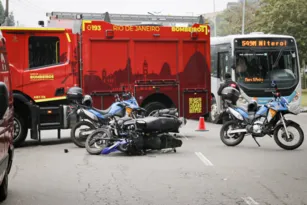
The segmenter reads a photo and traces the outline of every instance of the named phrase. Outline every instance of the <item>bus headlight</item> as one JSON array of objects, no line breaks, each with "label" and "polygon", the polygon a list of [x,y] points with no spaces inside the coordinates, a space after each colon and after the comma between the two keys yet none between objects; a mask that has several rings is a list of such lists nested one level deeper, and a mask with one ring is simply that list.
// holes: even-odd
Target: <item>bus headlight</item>
[{"label": "bus headlight", "polygon": [[296,102],[298,99],[299,101],[300,95],[297,91],[296,94],[293,99],[292,102]]}]

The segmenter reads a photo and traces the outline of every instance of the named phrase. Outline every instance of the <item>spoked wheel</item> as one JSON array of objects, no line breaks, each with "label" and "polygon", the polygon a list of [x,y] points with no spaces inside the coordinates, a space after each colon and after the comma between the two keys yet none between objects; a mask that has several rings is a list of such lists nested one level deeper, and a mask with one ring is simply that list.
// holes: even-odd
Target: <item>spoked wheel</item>
[{"label": "spoked wheel", "polygon": [[95,126],[91,123],[87,121],[80,121],[75,125],[71,131],[71,138],[75,145],[76,145],[81,148],[84,148],[85,146],[85,142],[90,133],[92,132],[96,129]]},{"label": "spoked wheel", "polygon": [[[286,150],[292,150],[296,149],[301,146],[304,140],[304,135],[303,131],[299,125],[293,122],[291,122],[286,126],[287,132],[282,124],[278,125],[274,131],[274,139],[277,145],[282,148]],[[288,136],[287,134],[288,131]]]},{"label": "spoked wheel", "polygon": [[223,143],[228,146],[234,146],[238,145],[243,141],[245,134],[246,133],[238,133],[230,134],[229,131],[237,129],[240,129],[237,122],[235,121],[227,121],[222,127],[220,131],[220,138]]},{"label": "spoked wheel", "polygon": [[88,153],[94,155],[99,155],[102,151],[102,150],[110,145],[110,133],[105,129],[98,129],[88,136],[88,137],[85,143],[85,147]]}]

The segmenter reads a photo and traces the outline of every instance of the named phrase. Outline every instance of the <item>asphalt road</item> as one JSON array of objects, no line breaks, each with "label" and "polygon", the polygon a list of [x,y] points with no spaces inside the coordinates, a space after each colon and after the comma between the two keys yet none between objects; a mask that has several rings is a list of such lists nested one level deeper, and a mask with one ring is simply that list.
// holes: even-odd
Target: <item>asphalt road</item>
[{"label": "asphalt road", "polygon": [[[285,151],[278,147],[270,137],[259,139],[260,147],[250,138],[246,138],[238,147],[227,147],[223,145],[219,138],[220,125],[207,124],[208,132],[195,132],[198,121],[188,121],[186,127],[182,129],[183,137],[183,147],[177,149],[177,153],[171,152],[166,153],[158,152],[152,152],[145,156],[129,157],[119,153],[115,153],[105,156],[93,156],[88,154],[85,149],[78,148],[68,140],[63,140],[59,143],[54,139],[48,140],[47,138],[56,138],[56,131],[49,131],[43,132],[43,145],[39,145],[29,142],[26,147],[16,149],[15,161],[9,179],[9,198],[2,204],[9,205],[78,205],[96,204],[103,205],[174,205],[213,205],[217,204],[234,205],[243,204],[254,205],[258,204],[273,205],[302,205],[307,204],[307,162],[305,158],[307,154],[307,146],[305,142],[299,149],[292,151]],[[301,114],[293,119],[301,124],[305,133],[307,133],[306,114]],[[69,136],[69,132],[63,132],[63,136]],[[64,149],[68,149],[69,153],[64,153]]]}]

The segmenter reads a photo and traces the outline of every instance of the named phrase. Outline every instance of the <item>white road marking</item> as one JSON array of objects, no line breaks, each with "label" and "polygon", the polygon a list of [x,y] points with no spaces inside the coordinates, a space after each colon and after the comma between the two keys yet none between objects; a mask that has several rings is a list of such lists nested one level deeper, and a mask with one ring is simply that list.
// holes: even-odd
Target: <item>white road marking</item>
[{"label": "white road marking", "polygon": [[242,198],[245,202],[246,203],[249,205],[259,205],[259,203],[255,201],[252,197],[242,197]]},{"label": "white road marking", "polygon": [[213,166],[213,165],[210,160],[209,160],[200,152],[195,152],[196,156],[206,165],[209,166]]}]

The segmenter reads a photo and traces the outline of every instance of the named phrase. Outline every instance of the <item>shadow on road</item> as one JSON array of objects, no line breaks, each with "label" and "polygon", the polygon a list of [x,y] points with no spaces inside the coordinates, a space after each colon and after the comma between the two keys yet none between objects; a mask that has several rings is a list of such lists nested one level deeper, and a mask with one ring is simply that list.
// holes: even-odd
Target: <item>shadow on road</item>
[{"label": "shadow on road", "polygon": [[46,146],[62,144],[68,143],[72,143],[71,139],[69,138],[63,138],[61,139],[45,139],[41,140],[41,142],[36,141],[32,140],[27,141],[22,145],[18,147],[15,147],[19,149],[33,146]]},{"label": "shadow on road", "polygon": [[269,152],[299,152],[304,151],[304,148],[301,148],[301,147],[295,150],[286,150],[278,147],[274,148],[270,147],[265,147],[265,145],[260,147],[259,148],[256,144],[255,146],[249,145],[250,146],[244,145],[240,145],[232,147],[221,144],[221,145],[216,146],[219,148],[223,148],[226,152],[227,149],[231,150],[235,149],[240,150],[250,150],[257,151],[255,150],[262,152],[262,151]]}]

